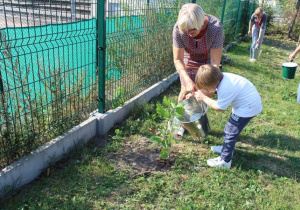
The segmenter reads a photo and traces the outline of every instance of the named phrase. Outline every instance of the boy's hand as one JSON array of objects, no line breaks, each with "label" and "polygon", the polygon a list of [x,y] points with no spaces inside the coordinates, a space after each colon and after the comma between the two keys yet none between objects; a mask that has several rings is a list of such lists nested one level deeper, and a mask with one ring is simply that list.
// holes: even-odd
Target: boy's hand
[{"label": "boy's hand", "polygon": [[197,100],[197,101],[201,101],[206,97],[208,97],[201,91],[199,90],[195,92],[195,96]]}]

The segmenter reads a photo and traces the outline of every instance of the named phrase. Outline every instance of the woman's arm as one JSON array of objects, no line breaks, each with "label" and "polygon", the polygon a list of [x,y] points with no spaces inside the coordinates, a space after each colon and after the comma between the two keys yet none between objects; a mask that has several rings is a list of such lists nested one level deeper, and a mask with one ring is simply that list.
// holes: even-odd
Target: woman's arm
[{"label": "woman's arm", "polygon": [[222,54],[223,46],[219,47],[221,48],[215,49],[211,49],[210,51],[211,61],[211,65],[215,66],[215,67],[219,68],[220,62],[221,62]]},{"label": "woman's arm", "polygon": [[267,19],[267,15],[265,12],[262,17],[261,23],[262,21],[259,33],[259,38],[258,36],[257,43],[259,44],[261,38],[264,30],[266,29]]},{"label": "woman's arm", "polygon": [[260,39],[264,30],[265,29],[260,28],[259,36],[256,43],[259,44],[260,43]]},{"label": "woman's arm", "polygon": [[173,50],[174,64],[177,71],[181,77],[185,82],[186,86],[186,91],[190,91],[193,92],[196,90],[194,81],[192,81],[186,71],[183,60],[184,54],[184,48],[177,48],[173,46]]},{"label": "woman's arm", "polygon": [[300,51],[300,44],[295,50],[289,57],[291,60],[294,60],[296,56]]}]

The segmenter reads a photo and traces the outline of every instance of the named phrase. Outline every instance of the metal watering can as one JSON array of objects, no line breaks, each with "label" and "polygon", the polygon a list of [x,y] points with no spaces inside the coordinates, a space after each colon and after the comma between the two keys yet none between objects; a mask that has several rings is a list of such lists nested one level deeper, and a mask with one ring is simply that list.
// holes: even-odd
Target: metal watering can
[{"label": "metal watering can", "polygon": [[210,129],[210,127],[206,112],[208,108],[208,105],[201,101],[199,103],[194,96],[189,99],[186,99],[181,102],[184,103],[184,107],[185,111],[182,117],[182,121],[181,122],[184,126],[186,130],[188,130],[191,135],[196,138],[204,138],[208,133]]}]

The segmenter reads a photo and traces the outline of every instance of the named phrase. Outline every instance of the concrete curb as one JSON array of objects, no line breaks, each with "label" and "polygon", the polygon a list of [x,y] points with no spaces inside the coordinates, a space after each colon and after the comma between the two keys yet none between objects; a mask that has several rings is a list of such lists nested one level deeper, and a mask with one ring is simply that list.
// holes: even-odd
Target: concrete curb
[{"label": "concrete curb", "polygon": [[68,132],[58,137],[47,143],[31,153],[31,154],[23,158],[9,166],[3,169],[0,173],[0,197],[7,193],[6,191],[10,189],[15,189],[32,181],[43,172],[43,170],[63,157],[63,155],[68,153],[72,148],[82,141],[87,142],[96,135],[96,131],[97,119],[94,117],[85,121],[79,125],[75,127]]},{"label": "concrete curb", "polygon": [[82,142],[86,143],[87,142],[97,135],[102,135],[108,132],[113,127],[115,123],[123,121],[128,115],[133,107],[147,102],[156,97],[163,91],[169,87],[172,83],[178,79],[179,75],[175,73],[157,83],[128,101],[124,105],[113,110],[110,110],[104,114],[100,114],[96,111],[92,113],[90,118],[66,133],[56,138],[42,146],[27,156],[0,171],[0,197],[6,194],[10,189],[15,189],[32,181],[44,171],[47,168],[52,164],[59,160],[73,148],[73,147]]}]

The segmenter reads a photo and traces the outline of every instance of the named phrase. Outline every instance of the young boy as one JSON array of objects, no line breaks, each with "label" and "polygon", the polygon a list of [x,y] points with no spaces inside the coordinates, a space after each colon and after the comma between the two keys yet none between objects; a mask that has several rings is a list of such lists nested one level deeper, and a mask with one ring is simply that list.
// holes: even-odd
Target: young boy
[{"label": "young boy", "polygon": [[[208,64],[200,67],[196,74],[195,83],[198,89],[195,96],[198,101],[202,100],[209,106],[218,111],[223,111],[227,109],[230,104],[232,107],[232,111],[229,120],[225,126],[224,133],[223,132],[224,141],[222,146],[212,146],[211,150],[221,155],[219,157],[207,160],[207,164],[212,167],[224,167],[231,168],[231,160],[237,139],[240,133],[250,120],[262,111],[262,105],[260,95],[252,83],[244,77],[231,73],[223,73],[217,68]],[[216,101],[209,97],[210,96],[215,93],[216,93],[218,97]]]}]

